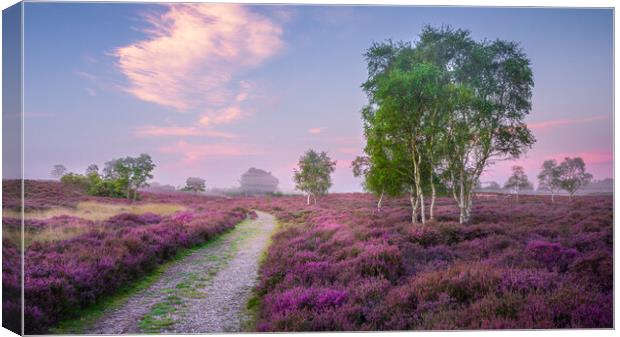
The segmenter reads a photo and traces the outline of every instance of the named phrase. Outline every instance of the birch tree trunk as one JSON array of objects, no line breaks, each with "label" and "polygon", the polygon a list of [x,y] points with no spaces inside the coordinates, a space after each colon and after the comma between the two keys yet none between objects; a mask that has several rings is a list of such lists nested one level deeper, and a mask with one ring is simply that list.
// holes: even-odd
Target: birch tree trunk
[{"label": "birch tree trunk", "polygon": [[308,193],[307,196],[307,205],[310,205],[310,193]]},{"label": "birch tree trunk", "polygon": [[463,225],[466,221],[464,193],[464,180],[463,182],[464,176],[462,170],[461,172],[459,182],[459,203],[458,201],[460,213],[459,218],[459,223]]},{"label": "birch tree trunk", "polygon": [[418,200],[417,195],[413,190],[413,186],[410,191],[410,201],[412,209],[412,224],[415,224],[419,222],[417,220],[418,216],[418,208],[419,198]]},{"label": "birch tree trunk", "polygon": [[421,223],[424,225],[426,223],[425,210],[424,200],[424,196],[421,190],[418,191],[419,195],[418,199],[420,204],[420,209]]},{"label": "birch tree trunk", "polygon": [[434,220],[434,208],[436,196],[436,190],[435,185],[433,181],[433,176],[431,173],[431,200],[429,212],[429,220]]},{"label": "birch tree trunk", "polygon": [[381,209],[382,202],[384,195],[384,191],[382,191],[379,198],[377,205],[377,209],[380,213]]}]

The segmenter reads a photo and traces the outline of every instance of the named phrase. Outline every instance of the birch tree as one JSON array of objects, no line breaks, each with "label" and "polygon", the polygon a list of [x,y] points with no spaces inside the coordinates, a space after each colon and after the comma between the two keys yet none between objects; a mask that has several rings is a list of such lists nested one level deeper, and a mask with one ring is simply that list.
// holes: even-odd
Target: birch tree
[{"label": "birch tree", "polygon": [[556,160],[545,160],[542,165],[541,170],[538,176],[539,185],[539,189],[549,191],[551,194],[551,200],[554,204],[554,197],[556,193],[562,188],[560,178],[561,172]]},{"label": "birch tree", "polygon": [[581,157],[570,158],[566,157],[563,162],[559,165],[560,177],[559,179],[561,187],[569,193],[570,200],[578,190],[589,183],[592,179],[592,175],[586,172],[585,163]]},{"label": "birch tree", "polygon": [[532,188],[532,184],[529,181],[527,175],[526,175],[522,166],[512,166],[512,174],[507,181],[504,186],[504,188],[512,190],[516,195],[517,203],[519,199],[519,195],[520,191],[530,189]]},{"label": "birch tree", "polygon": [[327,193],[332,184],[331,179],[331,174],[335,171],[336,161],[332,161],[325,151],[319,153],[313,150],[307,150],[304,155],[299,158],[298,167],[294,171],[294,179],[297,189],[307,194],[307,204],[309,204],[311,196],[316,204],[318,195],[323,195]]},{"label": "birch tree", "polygon": [[472,192],[484,169],[495,160],[517,158],[536,141],[524,121],[531,108],[531,101],[533,78],[529,60],[517,43],[498,40],[477,42],[472,40],[468,31],[448,28],[434,28],[427,26],[420,36],[420,41],[416,46],[428,60],[432,60],[450,77],[451,103],[446,129],[445,147],[447,151],[444,158],[444,177],[460,210],[459,223],[467,223],[471,217],[472,199]]}]

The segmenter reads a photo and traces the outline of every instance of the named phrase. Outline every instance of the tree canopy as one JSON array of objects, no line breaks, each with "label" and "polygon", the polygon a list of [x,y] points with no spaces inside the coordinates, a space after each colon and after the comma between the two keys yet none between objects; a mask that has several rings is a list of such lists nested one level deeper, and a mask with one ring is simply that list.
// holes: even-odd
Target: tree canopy
[{"label": "tree canopy", "polygon": [[332,161],[331,159],[325,151],[319,153],[313,150],[308,150],[299,158],[298,167],[294,171],[294,179],[297,189],[306,193],[308,197],[306,202],[309,204],[311,195],[314,199],[314,203],[316,204],[316,196],[327,194],[327,193],[332,184],[331,179],[331,174],[335,171],[336,161]]},{"label": "tree canopy", "polygon": [[[437,28],[426,26],[415,43],[387,41],[373,44],[365,54],[369,78],[361,85],[368,97],[368,103],[362,110],[366,142],[365,151],[369,168],[365,175],[365,184],[374,192],[388,190],[395,193],[408,193],[412,202],[412,222],[425,221],[424,193],[431,192],[430,214],[432,218],[436,184],[441,183],[450,189],[461,213],[460,222],[469,221],[471,206],[471,193],[484,169],[496,159],[517,158],[536,141],[523,121],[531,109],[533,78],[529,60],[517,43],[501,40],[476,42],[472,39],[468,31],[446,27]],[[387,178],[375,185],[371,184],[372,178]],[[370,174],[375,169],[378,177]]]}]

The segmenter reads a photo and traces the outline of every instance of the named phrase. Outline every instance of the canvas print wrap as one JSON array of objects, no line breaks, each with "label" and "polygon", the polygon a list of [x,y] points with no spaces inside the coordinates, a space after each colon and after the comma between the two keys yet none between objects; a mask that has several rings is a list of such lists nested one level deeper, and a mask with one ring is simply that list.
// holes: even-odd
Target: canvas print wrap
[{"label": "canvas print wrap", "polygon": [[613,329],[613,8],[514,8],[382,6],[272,5],[201,3],[90,3],[22,2],[3,10],[3,201],[2,282],[3,326],[16,334],[103,334],[555,329]]}]

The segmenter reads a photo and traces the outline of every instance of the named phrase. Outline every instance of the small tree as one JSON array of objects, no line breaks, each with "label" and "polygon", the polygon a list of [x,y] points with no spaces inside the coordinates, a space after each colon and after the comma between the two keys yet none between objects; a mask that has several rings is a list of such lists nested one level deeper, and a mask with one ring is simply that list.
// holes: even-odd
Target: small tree
[{"label": "small tree", "polygon": [[563,162],[559,166],[559,185],[569,193],[570,200],[572,200],[573,195],[582,187],[588,184],[592,179],[592,175],[586,172],[585,167],[585,163],[581,157],[570,158],[566,157]]},{"label": "small tree", "polygon": [[539,185],[539,189],[542,190],[549,191],[551,194],[551,200],[554,204],[554,197],[557,192],[562,188],[560,178],[561,173],[560,169],[555,160],[545,160],[541,168],[541,171],[538,176]]},{"label": "small tree", "polygon": [[201,178],[197,177],[190,177],[188,178],[187,178],[185,187],[182,189],[185,191],[191,191],[196,193],[205,191],[205,180]]},{"label": "small tree", "polygon": [[93,175],[97,175],[99,174],[99,170],[98,165],[94,164],[92,164],[88,166],[85,172],[85,175],[88,176]]},{"label": "small tree", "polygon": [[504,188],[513,190],[516,195],[517,203],[519,198],[519,192],[522,190],[532,189],[532,185],[529,181],[527,176],[524,171],[523,167],[519,166],[512,166],[512,176],[508,180],[504,186]]},{"label": "small tree", "polygon": [[130,157],[115,159],[106,163],[104,169],[104,177],[112,183],[115,189],[125,191],[126,197],[128,199],[137,199],[137,189],[148,186],[147,181],[153,178],[152,172],[155,166],[151,158],[148,154],[142,154],[138,157]]},{"label": "small tree", "polygon": [[[131,168],[132,177],[131,175],[130,183],[136,191],[143,187],[147,187],[148,185],[147,181],[153,178],[152,171],[154,170],[155,166],[149,154],[142,154],[138,157],[133,159],[133,164]],[[137,197],[137,193],[134,192],[134,201]]]},{"label": "small tree", "polygon": [[331,175],[335,170],[336,161],[332,161],[330,157],[323,150],[320,154],[313,150],[309,150],[299,159],[298,168],[294,170],[294,179],[297,189],[306,193],[307,195],[307,203],[309,206],[311,195],[314,199],[314,203],[316,204],[316,196],[327,194],[328,190],[331,186]]},{"label": "small tree", "polygon": [[63,177],[67,172],[67,170],[65,166],[61,164],[55,164],[51,172],[51,176],[54,178],[59,179]]}]

